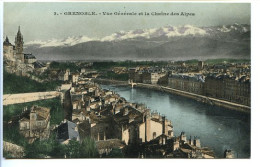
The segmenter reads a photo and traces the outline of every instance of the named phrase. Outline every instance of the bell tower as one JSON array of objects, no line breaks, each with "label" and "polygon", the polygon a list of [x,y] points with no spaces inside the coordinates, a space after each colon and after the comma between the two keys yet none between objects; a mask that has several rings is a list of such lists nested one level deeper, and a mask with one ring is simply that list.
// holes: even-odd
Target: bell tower
[{"label": "bell tower", "polygon": [[24,42],[23,41],[23,37],[20,30],[20,26],[19,26],[17,34],[15,38],[15,45],[16,53],[16,57],[22,61],[23,63],[24,61],[23,46]]}]

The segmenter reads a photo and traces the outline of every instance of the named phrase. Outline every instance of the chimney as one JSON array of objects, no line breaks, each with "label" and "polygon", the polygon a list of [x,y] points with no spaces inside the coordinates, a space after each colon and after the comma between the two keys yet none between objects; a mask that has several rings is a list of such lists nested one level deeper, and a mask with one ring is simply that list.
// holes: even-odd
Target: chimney
[{"label": "chimney", "polygon": [[144,118],[145,124],[145,142],[147,142],[147,118],[146,114]]},{"label": "chimney", "polygon": [[182,138],[180,139],[186,143],[186,137],[185,132],[182,131],[181,134],[180,138]]},{"label": "chimney", "polygon": [[201,147],[200,143],[200,139],[196,136],[194,138],[194,146],[199,147]]},{"label": "chimney", "polygon": [[165,134],[165,116],[162,116],[162,134]]},{"label": "chimney", "polygon": [[192,145],[193,145],[192,138],[190,135],[189,144]]},{"label": "chimney", "polygon": [[104,140],[106,140],[106,132],[104,130]]},{"label": "chimney", "polygon": [[100,139],[100,136],[98,131],[97,141],[101,140]]},{"label": "chimney", "polygon": [[123,138],[123,136],[124,128],[122,124],[121,126],[121,134]]}]

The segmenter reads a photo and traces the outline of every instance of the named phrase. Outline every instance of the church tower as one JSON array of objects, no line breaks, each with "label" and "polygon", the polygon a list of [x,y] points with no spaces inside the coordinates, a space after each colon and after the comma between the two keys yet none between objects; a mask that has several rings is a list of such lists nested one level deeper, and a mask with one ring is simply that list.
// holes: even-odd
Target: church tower
[{"label": "church tower", "polygon": [[4,59],[11,60],[15,59],[14,58],[14,47],[9,41],[9,39],[6,35],[6,38],[4,42],[3,43],[3,51]]},{"label": "church tower", "polygon": [[17,34],[15,40],[15,41],[16,57],[22,61],[23,63],[24,61],[23,46],[24,42],[23,41],[23,37],[20,31],[20,26],[19,26]]}]

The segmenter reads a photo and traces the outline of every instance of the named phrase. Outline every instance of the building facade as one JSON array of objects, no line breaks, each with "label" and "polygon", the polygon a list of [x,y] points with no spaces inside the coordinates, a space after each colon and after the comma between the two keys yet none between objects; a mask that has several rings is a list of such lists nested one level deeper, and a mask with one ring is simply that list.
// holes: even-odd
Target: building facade
[{"label": "building facade", "polygon": [[15,58],[15,54],[14,50],[15,52],[15,47],[9,42],[9,38],[7,36],[3,44],[3,53],[4,59],[9,60],[13,60],[14,62]]},{"label": "building facade", "polygon": [[36,106],[32,106],[30,110],[24,111],[26,112],[22,118],[21,120],[20,118],[19,125],[20,133],[25,137],[29,139],[32,139],[32,141],[37,138],[42,139],[44,139],[49,138],[50,130],[50,109],[45,107]]},{"label": "building facade", "polygon": [[232,77],[225,75],[221,75],[217,76],[207,76],[205,80],[204,90],[204,95],[232,102],[249,106],[251,105],[251,83],[249,78],[245,76],[239,77],[241,78],[236,77]]},{"label": "building facade", "polygon": [[37,61],[36,57],[32,54],[31,53],[29,54],[24,54],[24,63],[31,64],[32,64]]},{"label": "building facade", "polygon": [[251,105],[251,85],[250,80],[249,78],[245,76],[241,76],[240,78],[236,77],[232,77],[228,75],[208,75],[205,77],[201,75],[191,75],[193,76],[182,74],[174,74],[169,76],[168,81],[168,86],[172,88],[188,92],[206,96],[215,98],[232,102],[249,106]]},{"label": "building facade", "polygon": [[194,76],[179,74],[172,74],[174,75],[170,75],[168,79],[168,86],[175,89],[186,91],[188,92],[202,95],[204,91],[204,84],[205,80],[203,76],[201,75],[192,75]]}]

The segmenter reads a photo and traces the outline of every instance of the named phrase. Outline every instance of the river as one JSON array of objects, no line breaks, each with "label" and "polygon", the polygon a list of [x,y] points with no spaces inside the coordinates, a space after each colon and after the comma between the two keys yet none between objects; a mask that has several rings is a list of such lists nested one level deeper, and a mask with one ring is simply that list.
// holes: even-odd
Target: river
[{"label": "river", "polygon": [[128,101],[138,103],[142,103],[147,105],[147,107],[162,114],[166,115],[167,118],[173,122],[174,131],[174,135],[180,135],[181,131],[186,132],[187,139],[191,136],[197,136],[200,138],[202,147],[208,147],[213,150],[218,158],[223,158],[224,150],[227,149],[232,149],[235,153],[235,157],[240,158],[250,158],[250,115],[231,110],[202,103],[183,97],[155,90],[140,88],[133,88],[125,86],[101,85],[101,88],[113,90]]}]

